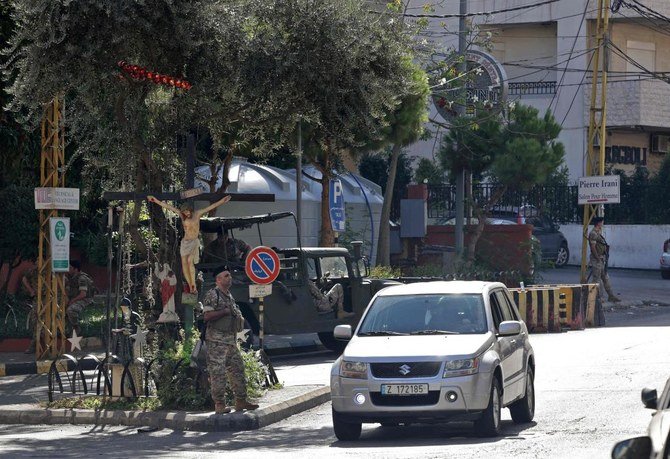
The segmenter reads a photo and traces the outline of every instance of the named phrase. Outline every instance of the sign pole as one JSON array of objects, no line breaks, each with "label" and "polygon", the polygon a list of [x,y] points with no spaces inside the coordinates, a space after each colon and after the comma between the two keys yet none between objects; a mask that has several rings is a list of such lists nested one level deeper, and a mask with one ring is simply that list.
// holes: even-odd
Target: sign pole
[{"label": "sign pole", "polygon": [[259,345],[260,349],[263,349],[264,335],[264,297],[260,297],[259,300]]}]

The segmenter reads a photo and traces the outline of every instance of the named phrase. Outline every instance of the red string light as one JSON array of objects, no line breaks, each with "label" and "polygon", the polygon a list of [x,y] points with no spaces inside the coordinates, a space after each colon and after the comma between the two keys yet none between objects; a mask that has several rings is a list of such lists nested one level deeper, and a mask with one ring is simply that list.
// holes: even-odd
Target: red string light
[{"label": "red string light", "polygon": [[155,72],[150,71],[140,66],[128,64],[126,61],[119,61],[117,64],[120,69],[126,74],[132,78],[140,81],[147,80],[156,84],[160,84],[186,90],[191,89],[192,85],[187,81],[173,76],[165,75]]}]

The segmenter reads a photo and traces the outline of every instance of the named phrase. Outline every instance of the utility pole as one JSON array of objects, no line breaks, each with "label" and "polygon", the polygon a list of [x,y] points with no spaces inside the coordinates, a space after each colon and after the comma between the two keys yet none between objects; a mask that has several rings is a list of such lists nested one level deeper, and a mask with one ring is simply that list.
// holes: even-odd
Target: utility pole
[{"label": "utility pole", "polygon": [[[588,133],[586,149],[586,176],[604,175],[606,135],[607,81],[608,63],[606,54],[609,37],[608,27],[610,4],[610,0],[598,0],[596,28],[596,41],[593,59],[591,92]],[[581,267],[581,283],[586,282],[586,278],[588,235],[588,228],[594,216],[604,216],[604,208],[602,204],[585,204],[583,215],[583,229]],[[597,96],[600,89],[600,100]],[[617,1],[615,6],[621,3]]]},{"label": "utility pole", "polygon": [[[465,209],[464,205],[465,199],[465,170],[462,168],[454,172],[456,176],[456,196],[455,219],[455,245],[457,255],[461,257],[464,253],[464,225]],[[467,12],[467,0],[460,0],[459,7],[459,35],[458,50],[460,62],[459,65],[459,74],[464,76],[467,71],[466,49],[467,47],[467,26],[465,16]],[[463,85],[459,91],[458,102],[456,107],[459,117],[465,115],[467,93],[464,80]],[[463,148],[459,144],[458,149]]]},{"label": "utility pole", "polygon": [[298,240],[298,247],[302,247],[301,238],[302,230],[301,232],[302,219],[301,215],[302,189],[302,181],[301,177],[302,173],[302,138],[301,121],[298,121],[297,130],[296,175],[296,216],[298,228],[298,232],[297,236]]}]

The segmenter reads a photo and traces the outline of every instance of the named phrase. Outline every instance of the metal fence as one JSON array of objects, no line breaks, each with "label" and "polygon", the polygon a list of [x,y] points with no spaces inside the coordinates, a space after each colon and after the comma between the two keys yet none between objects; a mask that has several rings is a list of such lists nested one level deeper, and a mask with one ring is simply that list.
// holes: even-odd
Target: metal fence
[{"label": "metal fence", "polygon": [[[670,224],[670,200],[665,190],[659,186],[621,183],[621,204],[606,205],[605,212],[608,224]],[[558,223],[581,223],[583,218],[583,206],[578,205],[578,187],[574,185],[565,186],[548,185],[537,186],[526,192],[508,190],[490,211],[506,208],[531,205]],[[428,218],[444,219],[453,217],[455,209],[455,185],[428,185]],[[486,202],[500,186],[492,184],[484,184],[473,187],[473,200],[478,203]]]}]

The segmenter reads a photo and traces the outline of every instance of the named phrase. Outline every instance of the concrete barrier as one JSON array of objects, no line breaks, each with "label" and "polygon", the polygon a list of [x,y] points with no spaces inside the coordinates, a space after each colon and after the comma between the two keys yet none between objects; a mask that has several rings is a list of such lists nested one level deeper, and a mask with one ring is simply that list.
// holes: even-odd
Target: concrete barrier
[{"label": "concrete barrier", "polygon": [[562,327],[569,328],[575,330],[580,330],[586,327],[593,327],[601,325],[601,315],[598,311],[600,307],[599,289],[597,284],[550,284],[544,285],[533,286],[533,288],[556,288],[559,292],[559,320]]},{"label": "concrete barrier", "polygon": [[515,288],[509,289],[512,294],[517,305],[522,318],[526,324],[529,331],[534,333],[541,332],[561,332],[560,315],[559,302],[559,289],[554,287],[533,287],[523,289]]}]

